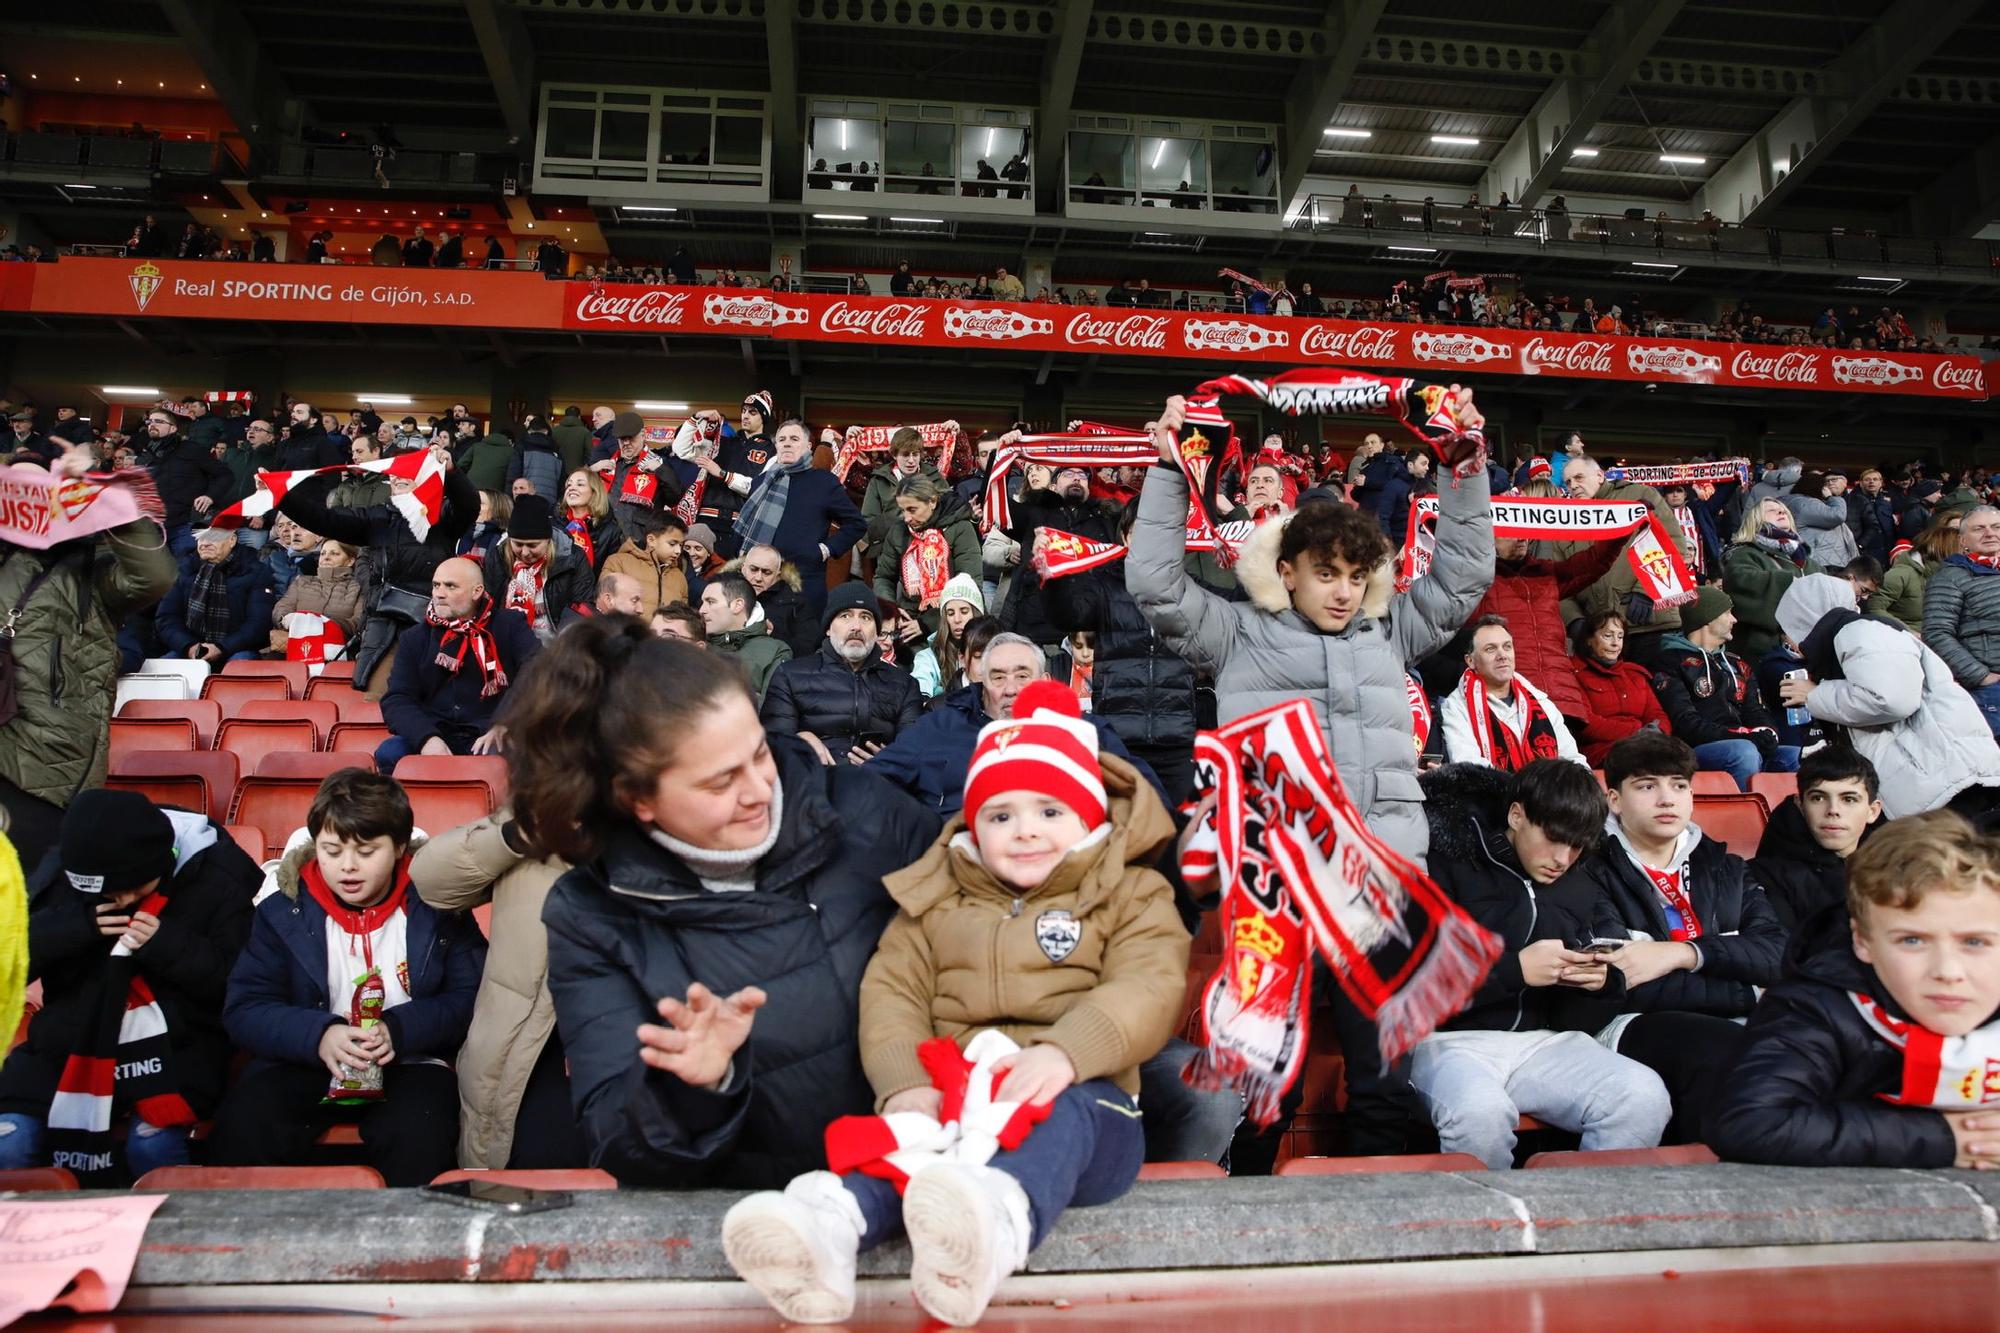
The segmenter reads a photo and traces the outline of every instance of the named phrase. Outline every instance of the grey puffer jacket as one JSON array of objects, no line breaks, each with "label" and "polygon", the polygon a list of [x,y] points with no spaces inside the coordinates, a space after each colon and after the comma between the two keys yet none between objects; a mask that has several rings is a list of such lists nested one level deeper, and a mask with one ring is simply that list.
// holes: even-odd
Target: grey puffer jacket
[{"label": "grey puffer jacket", "polygon": [[1961,554],[1947,558],[1924,589],[1923,634],[1926,643],[1944,660],[1956,679],[1969,689],[1978,688],[1987,674],[2000,671],[2000,571],[1982,567]]},{"label": "grey puffer jacket", "polygon": [[1406,686],[1405,667],[1444,646],[1471,615],[1493,580],[1495,555],[1488,483],[1484,473],[1441,486],[1437,546],[1431,571],[1405,594],[1393,595],[1393,568],[1387,561],[1372,576],[1362,610],[1339,634],[1321,633],[1293,608],[1275,567],[1284,524],[1268,522],[1245,545],[1235,569],[1250,602],[1232,602],[1201,587],[1183,569],[1188,496],[1185,479],[1176,471],[1156,466],[1146,476],[1126,563],[1127,587],[1158,634],[1197,669],[1215,678],[1219,720],[1226,721],[1300,697],[1309,699],[1343,784],[1373,830],[1402,855],[1422,863],[1429,843]]},{"label": "grey puffer jacket", "polygon": [[1825,568],[1843,568],[1860,553],[1852,530],[1847,525],[1847,512],[1845,502],[1839,498],[1816,499],[1795,492],[1779,497],[1791,512],[1800,536],[1807,544],[1811,560]]}]

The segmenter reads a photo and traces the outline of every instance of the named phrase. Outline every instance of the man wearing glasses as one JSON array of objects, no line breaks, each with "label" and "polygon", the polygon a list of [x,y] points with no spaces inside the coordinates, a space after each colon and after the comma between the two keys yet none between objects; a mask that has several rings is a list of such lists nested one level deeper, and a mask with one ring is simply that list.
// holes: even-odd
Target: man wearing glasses
[{"label": "man wearing glasses", "polygon": [[148,444],[141,461],[152,473],[164,507],[169,551],[179,560],[194,552],[193,519],[204,518],[225,505],[234,485],[230,470],[206,448],[181,436],[177,419],[165,409],[155,408],[146,415]]},{"label": "man wearing glasses", "polygon": [[[229,503],[235,503],[250,496],[256,488],[256,473],[277,469],[278,441],[275,429],[268,420],[258,417],[248,423],[240,440],[230,445],[221,457],[233,477]],[[254,550],[265,546],[268,537],[267,518],[259,517],[249,520],[237,534],[239,544]]]}]

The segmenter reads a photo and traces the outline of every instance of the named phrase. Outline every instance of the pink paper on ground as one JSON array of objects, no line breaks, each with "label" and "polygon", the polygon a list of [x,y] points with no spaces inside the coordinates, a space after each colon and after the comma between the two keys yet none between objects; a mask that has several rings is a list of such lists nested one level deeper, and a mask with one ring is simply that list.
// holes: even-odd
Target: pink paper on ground
[{"label": "pink paper on ground", "polygon": [[[0,1327],[5,1327],[27,1313],[46,1309],[57,1303],[85,1313],[114,1310],[126,1289],[150,1217],[167,1196],[155,1194],[109,1196],[70,1200],[0,1200]],[[63,1294],[74,1280],[75,1290]]]}]

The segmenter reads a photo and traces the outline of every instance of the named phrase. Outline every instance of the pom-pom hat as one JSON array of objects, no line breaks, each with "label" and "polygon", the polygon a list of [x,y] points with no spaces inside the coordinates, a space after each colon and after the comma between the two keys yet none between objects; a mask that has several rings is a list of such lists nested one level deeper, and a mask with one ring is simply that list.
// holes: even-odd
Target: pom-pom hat
[{"label": "pom-pom hat", "polygon": [[1049,679],[1031,683],[1015,698],[1013,718],[988,723],[980,732],[966,779],[964,810],[968,827],[976,821],[981,806],[992,797],[1015,791],[1032,791],[1063,802],[1091,829],[1105,822],[1107,798],[1099,762],[1099,738],[1096,729],[1082,718],[1077,696],[1065,686]]}]

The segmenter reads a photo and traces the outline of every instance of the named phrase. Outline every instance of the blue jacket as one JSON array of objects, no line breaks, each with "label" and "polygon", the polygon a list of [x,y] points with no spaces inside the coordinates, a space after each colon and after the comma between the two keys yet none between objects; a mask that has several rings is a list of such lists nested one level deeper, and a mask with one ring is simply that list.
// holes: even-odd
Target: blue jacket
[{"label": "blue jacket", "polygon": [[[253,1058],[253,1066],[285,1064],[319,1066],[318,1045],[326,1028],[345,1020],[333,1011],[327,985],[326,912],[298,882],[298,870],[313,853],[310,843],[289,853],[278,872],[280,889],[257,906],[249,939],[229,976],[222,1021],[231,1040]],[[387,1010],[384,1015],[398,1060],[420,1058],[455,1059],[467,1033],[486,955],[486,940],[465,915],[438,913],[411,890],[405,899],[410,1001]]]},{"label": "blue jacket", "polygon": [[[803,572],[824,567],[827,558],[845,555],[866,533],[866,522],[841,482],[828,470],[809,468],[791,477],[785,508],[772,545]],[[828,548],[829,557],[822,557],[818,549],[823,542]],[[837,528],[829,537],[827,528],[837,523]]]},{"label": "blue jacket", "polygon": [[1412,481],[1407,465],[1402,456],[1386,451],[1377,454],[1364,465],[1362,479],[1353,490],[1353,502],[1357,508],[1374,516],[1394,544],[1401,545],[1407,527]]},{"label": "blue jacket", "polygon": [[[231,553],[225,566],[226,593],[233,629],[218,645],[226,656],[255,650],[267,645],[272,627],[272,614],[278,599],[270,567],[250,548],[238,545]],[[181,571],[156,612],[156,629],[161,642],[171,653],[179,654],[207,639],[187,624],[188,598],[202,565],[198,554],[184,560]]]},{"label": "blue jacket", "polygon": [[1886,491],[1873,497],[1857,489],[1850,489],[1845,496],[1849,515],[1849,525],[1853,530],[1862,553],[1875,559],[1886,567],[1889,562],[1889,551],[1897,539],[1898,524],[1893,506]]},{"label": "blue jacket", "polygon": [[[990,721],[984,710],[982,685],[971,684],[939,696],[921,719],[901,732],[893,742],[868,761],[864,767],[889,779],[946,819],[962,807],[965,780],[980,730]],[[1083,715],[1098,731],[1101,750],[1124,758],[1159,791],[1170,812],[1176,805],[1147,763],[1134,757],[1109,721],[1091,712]]]},{"label": "blue jacket", "polygon": [[[381,700],[384,721],[395,734],[415,749],[433,736],[441,736],[458,752],[491,727],[505,693],[483,698],[481,675],[469,650],[460,671],[450,673],[436,663],[443,631],[427,623],[409,628],[399,636],[388,686]],[[490,626],[498,648],[500,660],[510,683],[516,682],[540,644],[520,613],[498,606],[492,612]]]}]

